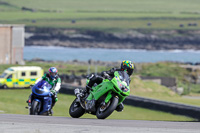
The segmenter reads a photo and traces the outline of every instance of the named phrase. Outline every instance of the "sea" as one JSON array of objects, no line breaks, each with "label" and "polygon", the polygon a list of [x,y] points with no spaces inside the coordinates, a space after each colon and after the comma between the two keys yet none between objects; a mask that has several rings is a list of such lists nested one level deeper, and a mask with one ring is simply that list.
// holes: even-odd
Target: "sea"
[{"label": "sea", "polygon": [[93,60],[98,61],[113,61],[111,62],[126,60],[130,60],[134,62],[141,63],[153,62],[170,61],[174,62],[191,63],[200,63],[200,50],[169,50],[149,50],[127,49],[113,49],[91,48],[70,48],[66,47],[46,46],[25,46],[24,49],[24,59],[26,60],[30,60],[38,58],[41,59],[48,61],[63,61],[63,62],[76,60],[83,61]]}]

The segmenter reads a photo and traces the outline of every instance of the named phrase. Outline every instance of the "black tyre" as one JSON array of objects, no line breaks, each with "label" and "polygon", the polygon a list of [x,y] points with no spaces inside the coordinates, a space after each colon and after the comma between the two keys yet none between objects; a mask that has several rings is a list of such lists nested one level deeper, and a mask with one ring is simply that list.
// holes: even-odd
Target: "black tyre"
[{"label": "black tyre", "polygon": [[107,104],[109,104],[107,108],[106,106],[106,108],[102,110],[102,106],[99,106],[97,110],[96,115],[98,119],[104,119],[108,117],[108,116],[112,114],[112,113],[116,108],[118,104],[118,98],[114,97],[112,97],[112,99],[108,102],[111,102]]},{"label": "black tyre", "polygon": [[85,111],[82,107],[79,102],[76,102],[76,98],[71,105],[69,111],[70,116],[74,118],[78,118],[82,116],[85,112]]},{"label": "black tyre", "polygon": [[7,85],[3,85],[3,89],[8,89],[8,86]]},{"label": "black tyre", "polygon": [[38,115],[40,110],[40,106],[38,101],[33,101],[31,107],[30,114],[33,115]]}]

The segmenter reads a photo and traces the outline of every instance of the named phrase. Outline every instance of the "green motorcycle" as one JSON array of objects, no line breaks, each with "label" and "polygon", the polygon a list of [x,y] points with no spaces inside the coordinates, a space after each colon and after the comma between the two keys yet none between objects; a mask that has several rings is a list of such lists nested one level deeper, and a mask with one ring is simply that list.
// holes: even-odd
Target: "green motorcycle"
[{"label": "green motorcycle", "polygon": [[[104,79],[101,84],[92,87],[90,91],[90,94],[86,93],[84,93],[84,90],[76,88],[75,91],[76,98],[71,105],[69,111],[70,116],[74,118],[78,118],[82,116],[85,113],[89,113],[97,116],[98,119],[104,119],[111,115],[112,113],[120,103],[124,101],[127,96],[129,96],[130,92],[129,83],[129,77],[126,71],[116,71],[114,72],[114,76],[112,79],[108,78],[109,79]],[[88,107],[85,106],[87,105],[89,106],[89,110],[88,111]],[[84,103],[89,102],[89,105]]]}]

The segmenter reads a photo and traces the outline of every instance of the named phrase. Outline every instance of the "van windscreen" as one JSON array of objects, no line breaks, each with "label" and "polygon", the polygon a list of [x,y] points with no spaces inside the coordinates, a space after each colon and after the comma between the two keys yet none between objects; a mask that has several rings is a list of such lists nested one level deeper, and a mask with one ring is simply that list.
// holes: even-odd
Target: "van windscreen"
[{"label": "van windscreen", "polygon": [[7,71],[15,71],[13,69],[9,68],[8,67]]},{"label": "van windscreen", "polygon": [[2,73],[4,74],[0,75],[0,78],[6,78],[4,77],[8,74],[6,73]]}]

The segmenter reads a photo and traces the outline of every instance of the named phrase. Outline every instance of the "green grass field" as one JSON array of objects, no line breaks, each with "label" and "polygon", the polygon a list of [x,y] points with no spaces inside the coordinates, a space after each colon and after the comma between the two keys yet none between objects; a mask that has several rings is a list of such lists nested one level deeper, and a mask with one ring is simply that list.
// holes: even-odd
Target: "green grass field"
[{"label": "green grass field", "polygon": [[[96,0],[75,0],[77,1],[69,0],[41,0],[43,1],[35,0],[19,0],[15,1],[11,0],[1,0],[0,5],[0,22],[5,24],[10,23],[25,24],[28,26],[51,27],[76,28],[74,29],[91,29],[113,31],[111,30],[138,29],[195,29],[198,27],[187,26],[188,23],[195,23],[199,24],[200,20],[199,16],[200,12],[199,7],[200,1],[196,0],[134,0],[109,0],[111,1],[103,0],[100,1]],[[34,12],[28,11],[21,11],[22,7],[34,9]],[[184,28],[179,27],[180,24],[185,24]],[[146,26],[149,22],[153,24],[150,26]],[[76,20],[76,23],[71,23],[72,20]],[[32,20],[36,20],[33,23]]]},{"label": "green grass field", "polygon": [[[175,115],[168,113],[157,111],[150,110],[142,108],[134,107],[125,105],[124,111],[119,113],[115,111],[108,119],[118,119],[137,120],[148,120],[177,121],[195,121],[195,119],[190,118],[183,116]],[[28,114],[28,110],[24,107],[28,105],[25,102],[31,92],[31,90],[29,89],[13,89],[15,90],[9,89],[11,90],[0,90],[0,113],[13,114]],[[70,117],[69,112],[69,108],[71,104],[75,97],[76,96],[62,94],[58,94],[59,99],[57,103],[54,108],[54,116],[59,116]],[[92,115],[87,114],[80,118],[92,118],[96,119],[96,117]]]},{"label": "green grass field", "polygon": [[52,0],[42,0],[44,1],[36,0],[16,0],[18,1],[10,0],[1,0],[1,2],[6,2],[10,4],[8,5],[4,5],[3,7],[8,10],[12,9],[15,10],[19,10],[22,6],[39,10],[50,10],[55,11],[53,10],[62,11],[79,11],[83,10],[88,11],[115,11],[122,12],[127,11],[132,12],[130,11],[141,12],[166,12],[179,13],[184,11],[185,12],[197,12],[199,7],[198,4],[200,4],[200,1],[196,0],[168,0],[167,2],[164,0],[122,0],[124,1],[118,0],[109,0],[111,1],[103,0],[100,1],[96,0],[83,0],[85,1],[79,0],[75,0],[77,1],[71,0],[56,0],[58,1]]}]

